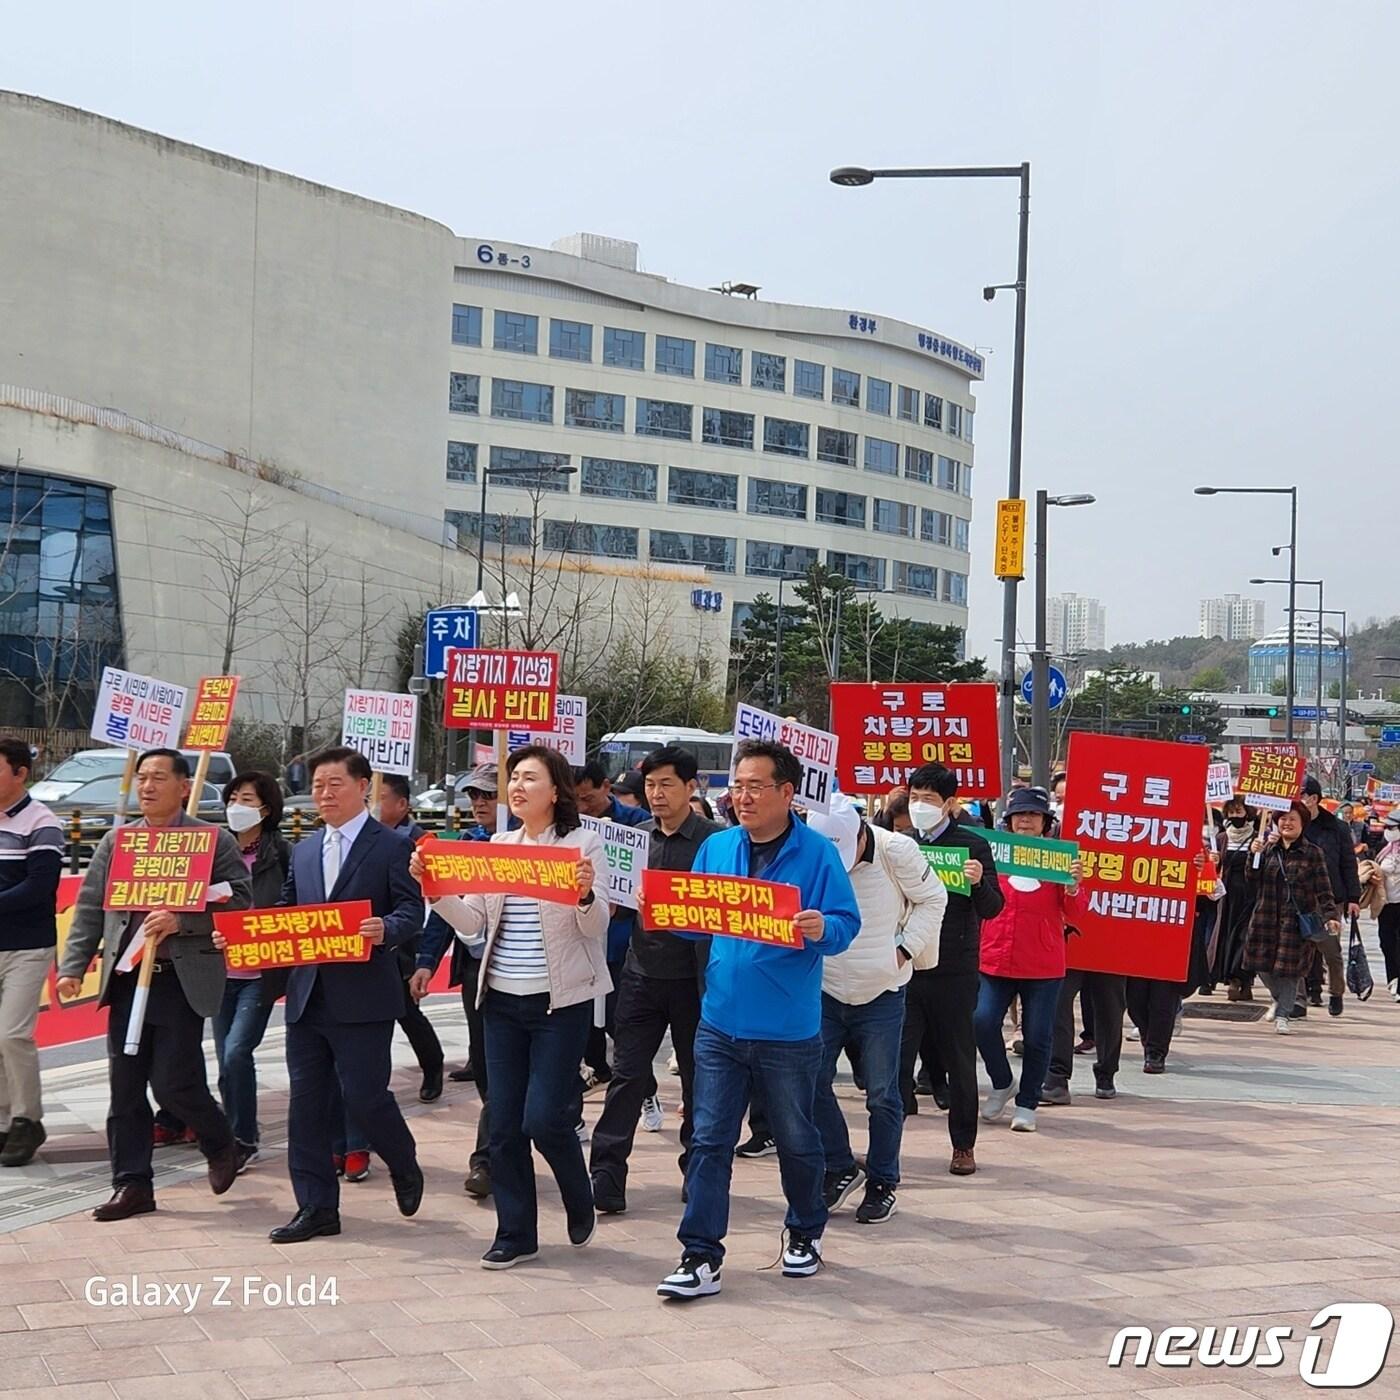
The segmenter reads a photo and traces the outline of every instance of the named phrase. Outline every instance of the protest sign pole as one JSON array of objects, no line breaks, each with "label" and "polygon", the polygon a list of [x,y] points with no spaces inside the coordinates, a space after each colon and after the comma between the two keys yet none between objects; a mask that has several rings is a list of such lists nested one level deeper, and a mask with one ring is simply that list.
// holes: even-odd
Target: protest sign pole
[{"label": "protest sign pole", "polygon": [[506,765],[508,754],[508,731],[498,728],[493,734],[494,744],[494,756],[497,773],[498,797],[496,819],[496,829],[499,834],[507,830],[509,813],[505,787]]},{"label": "protest sign pole", "polygon": [[124,1045],[124,1053],[130,1057],[139,1053],[144,1022],[156,960],[156,941],[153,935],[144,935],[144,944],[138,978],[132,1001]]},{"label": "protest sign pole", "polygon": [[203,787],[206,781],[210,762],[210,751],[206,749],[200,752],[193,778],[191,791],[186,808],[186,815],[197,819]]},{"label": "protest sign pole", "polygon": [[372,773],[371,785],[369,796],[369,809],[372,815],[376,812],[381,799],[383,774],[377,770]]},{"label": "protest sign pole", "polygon": [[117,804],[113,822],[113,830],[119,828],[125,823],[130,794],[134,779],[136,764],[139,756],[137,750],[128,748],[119,790]]}]

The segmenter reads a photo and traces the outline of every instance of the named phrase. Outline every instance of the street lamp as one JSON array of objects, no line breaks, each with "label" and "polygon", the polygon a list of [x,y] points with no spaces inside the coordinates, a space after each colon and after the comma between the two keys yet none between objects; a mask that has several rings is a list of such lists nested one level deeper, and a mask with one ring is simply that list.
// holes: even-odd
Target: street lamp
[{"label": "street lamp", "polygon": [[1341,621],[1341,652],[1340,691],[1338,713],[1339,733],[1337,790],[1345,796],[1350,790],[1347,766],[1347,713],[1348,693],[1347,610],[1324,610],[1323,615],[1338,616]]},{"label": "street lamp", "polygon": [[[1295,586],[1318,587],[1317,625],[1318,629],[1317,646],[1317,688],[1316,739],[1320,757],[1322,738],[1322,719],[1324,699],[1323,674],[1324,583],[1321,579],[1315,580],[1293,579]],[[1256,578],[1250,580],[1251,585],[1285,585],[1289,583],[1289,579],[1276,579]]]},{"label": "street lamp", "polygon": [[1031,654],[1031,704],[1032,716],[1031,747],[1032,783],[1048,790],[1050,773],[1049,732],[1049,654],[1047,648],[1047,542],[1048,508],[1052,506],[1068,507],[1093,504],[1096,499],[1092,494],[1083,493],[1051,496],[1044,490],[1036,491],[1035,583],[1035,646]]},{"label": "street lamp", "polygon": [[488,479],[494,479],[506,484],[528,484],[538,483],[550,477],[568,477],[576,472],[577,468],[571,465],[509,466],[495,466],[485,465],[478,468],[481,474],[481,496],[478,535],[478,561],[477,590],[482,591],[484,583],[484,554],[486,539],[486,511]]},{"label": "street lamp", "polygon": [[[880,179],[950,179],[1011,178],[1019,181],[1019,228],[1016,282],[984,289],[983,296],[990,301],[1000,288],[1016,291],[1016,303],[1008,484],[1007,498],[1021,498],[1021,477],[1030,170],[1029,161],[1016,166],[892,168],[837,167],[830,172],[830,182],[845,187],[861,187]],[[1003,791],[1009,792],[1015,768],[1015,652],[1018,578],[1004,580],[1001,673],[1002,702],[1000,715]]]},{"label": "street lamp", "polygon": [[805,573],[788,571],[778,574],[778,597],[775,624],[774,695],[775,710],[781,708],[781,652],[783,617],[783,593],[785,583],[790,580],[800,580],[806,577]]},{"label": "street lamp", "polygon": [[1200,486],[1194,489],[1197,495],[1210,496],[1218,494],[1285,494],[1291,497],[1290,514],[1288,632],[1286,667],[1286,737],[1290,742],[1294,737],[1294,698],[1296,663],[1295,630],[1297,514],[1297,486],[1256,488]]}]

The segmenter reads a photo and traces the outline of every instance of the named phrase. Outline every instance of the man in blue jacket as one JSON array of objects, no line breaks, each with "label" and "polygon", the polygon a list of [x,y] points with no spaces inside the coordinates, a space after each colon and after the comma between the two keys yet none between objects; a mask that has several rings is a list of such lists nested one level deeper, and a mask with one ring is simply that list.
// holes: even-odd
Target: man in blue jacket
[{"label": "man in blue jacket", "polygon": [[806,943],[798,950],[731,937],[712,938],[695,1049],[694,1127],[686,1184],[687,1204],[678,1233],[684,1252],[679,1266],[657,1288],[662,1297],[686,1299],[719,1293],[734,1152],[754,1083],[765,1088],[787,1206],[783,1274],[792,1278],[815,1274],[821,1264],[821,1237],[828,1215],[823,1196],[825,1158],[814,1115],[816,1085],[822,1062],[821,1013],[822,959],[843,953],[859,931],[860,917],[853,889],[833,844],[795,818],[790,808],[803,773],[798,759],[784,745],[748,739],[737,746],[732,796],[740,827],[712,835],[698,851],[693,872],[741,876],[797,886],[801,908],[794,922]]}]

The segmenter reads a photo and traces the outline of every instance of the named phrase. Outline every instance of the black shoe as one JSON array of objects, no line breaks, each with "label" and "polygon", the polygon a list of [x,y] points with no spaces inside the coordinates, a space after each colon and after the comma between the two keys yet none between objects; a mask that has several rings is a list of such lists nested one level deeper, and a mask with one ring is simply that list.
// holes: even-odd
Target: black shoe
[{"label": "black shoe", "polygon": [[858,1091],[863,1092],[866,1090],[866,1083],[863,1074],[858,1072],[853,1072],[853,1082],[854,1086]]},{"label": "black shoe", "polygon": [[1165,1072],[1165,1055],[1147,1054],[1144,1060],[1143,1072],[1147,1074],[1161,1074]]},{"label": "black shoe", "polygon": [[237,1173],[241,1175],[254,1163],[260,1159],[260,1150],[257,1144],[251,1144],[236,1142],[236,1148],[238,1156]]},{"label": "black shoe", "polygon": [[1320,990],[1310,990],[1308,994],[1308,1001],[1311,1006],[1321,1007],[1322,1003],[1322,995]]},{"label": "black shoe", "polygon": [[504,1270],[537,1257],[539,1250],[518,1248],[511,1246],[494,1245],[482,1256],[481,1267],[488,1270]]},{"label": "black shoe", "polygon": [[475,1074],[472,1065],[468,1063],[460,1068],[450,1072],[447,1077],[454,1082],[474,1082]]},{"label": "black shoe", "polygon": [[301,1242],[320,1236],[335,1236],[341,1234],[341,1225],[338,1211],[329,1209],[306,1206],[301,1208],[287,1224],[275,1228],[268,1233],[270,1241],[281,1244]]},{"label": "black shoe", "polygon": [[614,1190],[608,1178],[600,1175],[593,1177],[592,1182],[595,1209],[597,1213],[605,1215],[619,1215],[626,1212],[627,1207],[624,1193]]},{"label": "black shoe", "polygon": [[596,1230],[596,1209],[584,1219],[568,1224],[567,1231],[570,1244],[575,1248],[582,1248],[588,1245],[593,1238]]},{"label": "black shoe", "polygon": [[1116,1098],[1117,1092],[1112,1079],[1100,1079],[1096,1081],[1095,1097],[1104,1100],[1110,1100]]},{"label": "black shoe", "polygon": [[[46,1139],[46,1132],[41,1122],[16,1116],[0,1144],[0,1167],[19,1167],[28,1164],[39,1147]],[[1338,999],[1338,1014],[1340,1010],[1340,999]]]},{"label": "black shoe", "polygon": [[147,1183],[124,1182],[116,1186],[113,1196],[105,1203],[92,1210],[93,1219],[99,1221],[118,1221],[138,1215],[154,1212],[156,1208],[152,1187]]},{"label": "black shoe", "polygon": [[854,1165],[841,1172],[829,1171],[825,1173],[823,1192],[824,1201],[829,1212],[839,1209],[849,1197],[866,1180],[866,1173],[860,1166]]},{"label": "black shoe", "polygon": [[227,1147],[209,1156],[207,1160],[208,1179],[213,1195],[222,1195],[230,1189],[240,1169],[240,1154],[237,1142],[232,1140]]},{"label": "black shoe", "polygon": [[735,1148],[735,1156],[746,1159],[754,1159],[776,1155],[777,1149],[775,1140],[770,1136],[763,1136],[755,1132],[747,1141]]},{"label": "black shoe", "polygon": [[1079,1055],[1092,1053],[1095,1048],[1094,1040],[1090,1037],[1081,1035],[1080,1039],[1074,1047],[1073,1053]]},{"label": "black shoe", "polygon": [[464,1192],[478,1199],[484,1199],[490,1196],[492,1192],[491,1180],[488,1169],[483,1165],[478,1165],[471,1168],[464,1181]]},{"label": "black shoe", "polygon": [[434,1102],[440,1098],[443,1092],[444,1084],[444,1074],[443,1067],[440,1063],[436,1068],[423,1071],[422,1081],[418,1096],[420,1101],[426,1103]]},{"label": "black shoe", "polygon": [[420,1167],[415,1161],[410,1173],[401,1177],[391,1174],[395,1197],[401,1214],[406,1217],[410,1217],[417,1213],[421,1203],[424,1189],[424,1177]]},{"label": "black shoe", "polygon": [[658,1285],[657,1292],[660,1296],[677,1300],[685,1300],[717,1294],[721,1291],[721,1265],[708,1257],[687,1252],[676,1269]]},{"label": "black shoe", "polygon": [[[1339,995],[1329,996],[1328,1009],[1329,1015],[1334,1017],[1342,1015],[1343,1010],[1343,998]],[[4,1156],[0,1156],[0,1165],[9,1165]]]},{"label": "black shoe", "polygon": [[948,1111],[950,1106],[950,1095],[946,1085],[938,1085],[933,1088],[932,1096],[937,1107],[944,1112]]},{"label": "black shoe", "polygon": [[855,1212],[855,1217],[858,1224],[879,1224],[887,1222],[896,1212],[896,1192],[893,1186],[871,1180],[867,1183],[863,1200]]},{"label": "black shoe", "polygon": [[1305,1003],[1300,1002],[1295,1004],[1290,1013],[1288,1019],[1305,1019],[1308,1013],[1308,1009]]},{"label": "black shoe", "polygon": [[925,1096],[931,1096],[935,1090],[929,1072],[925,1069],[920,1071],[915,1081],[914,1091],[916,1095]]}]

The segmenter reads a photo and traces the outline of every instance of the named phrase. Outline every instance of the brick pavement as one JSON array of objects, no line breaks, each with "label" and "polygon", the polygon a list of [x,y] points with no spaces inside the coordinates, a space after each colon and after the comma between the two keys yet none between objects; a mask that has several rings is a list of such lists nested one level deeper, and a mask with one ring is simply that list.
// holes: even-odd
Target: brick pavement
[{"label": "brick pavement", "polygon": [[[284,1159],[271,1154],[219,1201],[197,1180],[164,1182],[157,1215],[105,1227],[74,1213],[0,1235],[0,1384],[11,1396],[236,1399],[343,1394],[563,1399],[740,1395],[750,1400],[907,1400],[1149,1394],[1186,1383],[1204,1400],[1311,1394],[1297,1375],[1297,1340],[1281,1369],[1109,1370],[1104,1361],[1113,1332],[1127,1324],[1291,1325],[1300,1339],[1317,1309],[1334,1302],[1373,1300],[1400,1312],[1400,1008],[1382,993],[1336,1022],[1314,1015],[1289,1039],[1259,1024],[1188,1020],[1165,1077],[1144,1080],[1129,1041],[1117,1101],[1043,1110],[1034,1137],[982,1126],[975,1178],[948,1177],[945,1118],[929,1106],[908,1125],[899,1215],[884,1228],[859,1228],[845,1211],[826,1232],[827,1269],[813,1280],[785,1280],[773,1269],[781,1213],[774,1160],[736,1163],[733,1230],[721,1297],[685,1305],[663,1304],[652,1290],[675,1259],[679,1200],[672,1111],[662,1135],[639,1134],[628,1215],[602,1221],[592,1247],[570,1251],[551,1185],[542,1184],[542,1257],[507,1274],[478,1269],[494,1216],[460,1192],[475,1096],[462,1086],[413,1119],[429,1184],[422,1212],[410,1222],[396,1216],[385,1172],[343,1191],[343,1236],[280,1249],[265,1234],[292,1212]],[[84,1298],[89,1279],[203,1285],[197,1306],[98,1306]],[[241,1306],[244,1279],[301,1280],[336,1278],[340,1302],[307,1307]],[[1388,1371],[1366,1390],[1367,1398],[1400,1394],[1400,1342]],[[59,1150],[92,1151],[92,1134],[54,1141]],[[215,1306],[210,1293],[223,1275],[236,1306]]]}]

